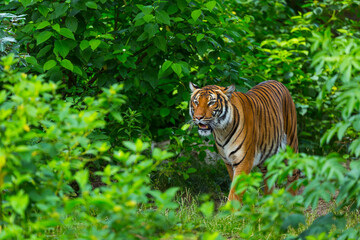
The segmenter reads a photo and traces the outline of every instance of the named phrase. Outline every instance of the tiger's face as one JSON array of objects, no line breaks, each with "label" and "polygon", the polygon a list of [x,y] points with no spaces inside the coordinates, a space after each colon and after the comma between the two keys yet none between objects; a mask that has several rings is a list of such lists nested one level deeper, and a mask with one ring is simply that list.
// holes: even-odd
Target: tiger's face
[{"label": "tiger's face", "polygon": [[189,107],[189,112],[192,119],[195,124],[198,125],[198,131],[201,136],[207,136],[211,134],[213,129],[222,128],[226,125],[229,120],[230,113],[229,108],[231,94],[233,93],[235,89],[234,84],[227,88],[214,85],[211,85],[200,88],[194,84],[190,82],[190,88],[192,92]]}]

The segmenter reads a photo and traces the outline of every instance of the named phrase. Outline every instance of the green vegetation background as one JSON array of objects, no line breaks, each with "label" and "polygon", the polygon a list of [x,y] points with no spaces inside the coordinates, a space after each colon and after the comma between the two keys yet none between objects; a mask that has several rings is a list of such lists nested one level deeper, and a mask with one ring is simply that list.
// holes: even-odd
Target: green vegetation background
[{"label": "green vegetation background", "polygon": [[[359,239],[360,233],[357,216],[360,203],[360,164],[358,158],[360,154],[360,42],[359,38],[360,2],[353,0],[294,1],[192,0],[156,1],[139,0],[105,1],[68,1],[6,0],[0,2],[0,137],[0,239],[157,239],[302,239]],[[201,139],[189,123],[188,106],[190,81],[200,85],[215,84],[225,86],[234,83],[238,91],[245,92],[258,83],[270,79],[281,81],[290,91],[297,107],[300,155],[287,150],[268,160],[270,182],[279,186],[272,195],[262,197],[262,180],[257,172],[238,178],[238,192],[246,191],[243,204],[223,202],[230,185],[223,163],[205,164],[206,149],[214,150],[212,140]],[[305,176],[295,184],[304,191],[294,198],[280,187],[293,168],[300,168]],[[332,209],[321,216],[308,217],[307,211],[314,211],[320,201],[331,203]],[[283,165],[283,159],[289,159],[289,166]]]}]

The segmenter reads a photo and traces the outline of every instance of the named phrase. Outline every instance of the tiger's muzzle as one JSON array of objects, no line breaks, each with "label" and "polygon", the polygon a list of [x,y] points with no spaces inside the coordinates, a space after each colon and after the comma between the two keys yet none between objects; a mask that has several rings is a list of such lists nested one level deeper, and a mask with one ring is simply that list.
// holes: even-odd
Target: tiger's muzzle
[{"label": "tiger's muzzle", "polygon": [[210,126],[210,122],[208,121],[206,121],[202,119],[200,120],[195,118],[194,120],[193,118],[194,123],[198,126],[198,131],[199,135],[204,136],[209,136],[212,132],[212,127]]}]

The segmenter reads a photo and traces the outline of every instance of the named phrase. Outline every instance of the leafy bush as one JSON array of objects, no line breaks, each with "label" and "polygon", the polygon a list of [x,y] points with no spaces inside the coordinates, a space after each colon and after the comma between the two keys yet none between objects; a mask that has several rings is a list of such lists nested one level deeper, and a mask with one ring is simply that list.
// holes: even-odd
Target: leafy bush
[{"label": "leafy bush", "polygon": [[[122,86],[116,84],[107,89],[103,88],[103,93],[97,97],[88,97],[83,101],[87,104],[78,109],[71,107],[71,103],[64,101],[56,92],[59,86],[52,82],[45,83],[40,77],[15,72],[11,67],[16,61],[12,55],[1,60],[5,70],[0,76],[2,88],[0,95],[1,138],[0,159],[0,190],[1,194],[0,217],[3,228],[0,233],[0,239],[19,238],[47,238],[49,230],[68,225],[80,221],[83,227],[74,232],[61,232],[64,236],[88,239],[93,238],[120,239],[118,238],[134,239],[138,236],[154,236],[173,227],[175,214],[172,210],[178,206],[172,201],[177,189],[172,187],[165,192],[151,190],[149,174],[163,160],[172,156],[172,154],[158,149],[153,150],[150,158],[140,153],[149,148],[149,143],[138,140],[134,143],[126,141],[122,144],[129,150],[113,149],[107,140],[99,140],[99,136],[106,125],[105,118],[119,114],[114,110],[125,102],[125,97],[120,93]],[[101,159],[106,162],[105,167],[99,171],[92,172],[86,165]],[[101,177],[102,185],[93,189],[88,179],[93,175]],[[71,186],[75,181],[78,186],[77,192]]]}]

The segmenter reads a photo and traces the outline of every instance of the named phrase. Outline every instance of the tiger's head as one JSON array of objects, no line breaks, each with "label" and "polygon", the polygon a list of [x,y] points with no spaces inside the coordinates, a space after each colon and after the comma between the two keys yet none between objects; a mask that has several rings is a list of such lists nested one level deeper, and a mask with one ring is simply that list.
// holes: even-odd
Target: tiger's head
[{"label": "tiger's head", "polygon": [[193,121],[198,127],[198,131],[201,136],[206,136],[210,135],[213,129],[220,129],[224,128],[229,121],[231,113],[231,106],[230,101],[231,95],[235,90],[235,86],[224,87],[213,85],[206,86],[201,88],[190,82],[189,86],[192,92],[190,100],[189,109],[190,116],[191,116]]}]

